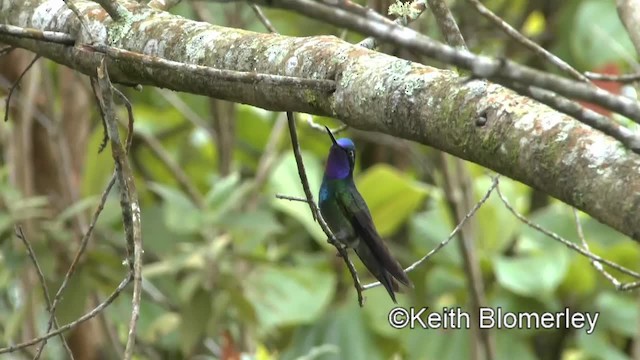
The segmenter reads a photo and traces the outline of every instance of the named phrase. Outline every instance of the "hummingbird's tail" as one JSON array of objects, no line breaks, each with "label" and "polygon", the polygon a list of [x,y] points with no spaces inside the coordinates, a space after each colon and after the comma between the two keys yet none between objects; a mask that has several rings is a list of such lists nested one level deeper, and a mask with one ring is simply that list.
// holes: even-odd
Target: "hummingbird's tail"
[{"label": "hummingbird's tail", "polygon": [[[413,285],[408,278],[396,260],[392,258],[388,251],[380,256],[376,256],[367,245],[365,241],[361,241],[354,249],[360,259],[376,279],[384,286],[394,303],[397,303],[395,295],[399,290],[398,280],[402,282],[405,286],[413,287]],[[403,274],[395,274],[389,271],[398,272],[398,268]],[[393,262],[390,264],[387,262]]]}]

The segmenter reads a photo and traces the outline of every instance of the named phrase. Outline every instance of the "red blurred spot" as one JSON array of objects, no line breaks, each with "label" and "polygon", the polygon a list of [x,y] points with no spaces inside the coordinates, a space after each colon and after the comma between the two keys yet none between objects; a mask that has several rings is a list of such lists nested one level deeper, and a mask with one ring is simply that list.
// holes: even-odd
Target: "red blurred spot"
[{"label": "red blurred spot", "polygon": [[229,331],[227,330],[222,334],[221,355],[220,360],[241,360],[241,353],[237,349],[233,339]]},{"label": "red blurred spot", "polygon": [[[592,82],[597,86],[612,93],[617,95],[621,93],[621,91],[623,84],[618,82],[606,81],[593,80]],[[618,65],[614,63],[608,63],[593,70],[592,72],[603,74],[612,75],[620,75],[621,73]],[[579,101],[579,103],[585,107],[601,114],[605,116],[610,117],[611,115],[611,111],[601,107],[597,105],[586,102]]]}]

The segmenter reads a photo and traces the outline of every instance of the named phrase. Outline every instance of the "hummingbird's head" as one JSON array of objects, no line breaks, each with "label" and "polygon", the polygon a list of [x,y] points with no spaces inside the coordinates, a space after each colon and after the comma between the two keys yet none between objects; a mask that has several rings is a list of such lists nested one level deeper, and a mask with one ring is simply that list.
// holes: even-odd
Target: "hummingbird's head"
[{"label": "hummingbird's head", "polygon": [[330,130],[326,127],[325,127],[333,143],[328,156],[324,175],[332,179],[343,179],[352,175],[355,164],[355,145],[351,139],[347,138],[341,138],[336,140]]}]

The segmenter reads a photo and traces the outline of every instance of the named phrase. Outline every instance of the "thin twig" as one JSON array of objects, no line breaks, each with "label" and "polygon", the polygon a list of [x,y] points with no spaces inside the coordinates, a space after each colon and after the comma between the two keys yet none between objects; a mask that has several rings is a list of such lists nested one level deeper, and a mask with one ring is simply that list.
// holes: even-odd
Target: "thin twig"
[{"label": "thin twig", "polygon": [[280,194],[276,194],[275,197],[279,199],[287,200],[292,201],[303,202],[308,204],[309,202],[309,200],[308,199],[291,196]]},{"label": "thin twig", "polygon": [[[605,270],[600,262],[594,260],[590,260],[590,262],[595,269],[599,272],[614,285],[616,289],[620,289],[622,284],[618,280]],[[584,235],[582,226],[579,217],[577,209],[572,208],[575,223],[579,239],[580,239],[584,249],[590,253],[590,249]]]},{"label": "thin twig", "polygon": [[590,83],[590,80],[567,63],[528,38],[522,34],[486,7],[478,0],[468,0],[475,8],[479,13],[487,18],[495,24],[509,36],[532,51],[543,59],[582,82]]},{"label": "thin twig", "polygon": [[9,92],[5,100],[5,109],[4,122],[7,122],[9,117],[9,107],[11,98],[13,93],[20,83],[22,79],[30,69],[36,62],[40,57],[40,55],[36,55],[32,60],[22,72],[18,78],[14,83],[9,90]]},{"label": "thin twig", "polygon": [[0,34],[5,34],[21,38],[32,39],[46,42],[50,42],[70,46],[74,45],[76,41],[74,37],[69,34],[60,32],[47,31],[31,28],[26,28],[5,24],[0,24]]},{"label": "thin twig", "polygon": [[107,12],[114,21],[118,21],[124,17],[131,14],[130,12],[116,0],[93,0],[96,2]]},{"label": "thin twig", "polygon": [[635,82],[640,81],[640,73],[626,74],[618,75],[604,74],[592,72],[585,72],[584,75],[591,80],[602,81],[618,82],[623,83],[631,83]]},{"label": "thin twig", "polygon": [[81,317],[69,323],[62,326],[56,330],[51,331],[42,336],[14,345],[2,348],[0,348],[0,354],[14,352],[23,348],[33,345],[69,330],[82,323],[96,316],[97,315],[113,302],[131,281],[133,277],[130,272],[121,282],[111,295],[92,310]]},{"label": "thin twig", "polygon": [[[462,220],[453,230],[446,239],[441,242],[433,249],[419,260],[415,262],[405,269],[405,272],[409,272],[414,270],[436,253],[446,246],[457,234],[465,224],[478,210],[486,201],[489,197],[494,189],[498,186],[500,175],[496,175],[492,180],[492,184],[491,185],[485,194],[465,216]],[[362,286],[363,290],[367,290],[381,285],[381,282],[374,282]]]},{"label": "thin twig", "polygon": [[[59,325],[57,319],[52,311],[52,303],[48,287],[45,278],[34,251],[31,245],[24,234],[22,226],[16,225],[14,230],[17,237],[21,239],[27,250],[28,254],[32,261],[36,270],[43,292],[46,304],[47,311],[49,311],[56,329],[58,329]],[[70,359],[74,359],[73,353],[70,348],[65,338],[64,334],[60,333],[59,337]],[[38,349],[33,359],[35,360],[39,359],[46,343],[46,339]]]},{"label": "thin twig", "polygon": [[270,21],[265,15],[259,6],[255,4],[250,3],[249,5],[255,13],[258,18],[268,31],[272,33],[277,33],[277,31]]},{"label": "thin twig", "polygon": [[68,8],[73,12],[78,19],[82,27],[85,31],[89,40],[94,43],[94,39],[92,34],[89,28],[86,24],[82,16],[80,11],[71,0],[63,0]]},{"label": "thin twig", "polygon": [[[47,332],[51,330],[53,324],[55,312],[58,305],[62,298],[62,295],[67,286],[70,279],[74,274],[80,259],[85,251],[92,234],[94,228],[107,200],[109,193],[115,182],[116,178],[114,173],[109,183],[103,192],[99,203],[93,215],[92,220],[87,230],[82,239],[74,257],[54,297],[50,312],[51,313],[47,327]],[[46,345],[46,337],[42,346]]]},{"label": "thin twig", "polygon": [[294,116],[292,112],[287,112],[287,117],[293,152],[296,162],[301,183],[308,203],[314,219],[317,220],[328,239],[328,242],[335,247],[347,266],[352,277],[358,298],[358,302],[361,307],[364,305],[364,299],[362,293],[362,287],[356,270],[353,264],[350,260],[346,248],[339,243],[329,228],[322,216],[313,198],[308,181],[301,154],[297,134],[295,120]]},{"label": "thin twig", "polygon": [[428,5],[435,18],[440,31],[447,44],[454,47],[462,49],[467,49],[466,43],[452,14],[447,5],[444,1],[440,0],[438,1],[428,1]]},{"label": "thin twig", "polygon": [[115,112],[112,87],[105,64],[105,59],[103,57],[97,70],[97,77],[91,79],[98,101],[103,119],[107,126],[107,131],[115,164],[117,177],[120,188],[122,216],[125,230],[127,250],[127,261],[133,276],[134,286],[132,300],[132,311],[125,351],[123,359],[130,360],[133,355],[136,329],[139,317],[142,288],[142,240],[140,216],[140,208],[132,170],[126,156],[126,152],[120,140]]},{"label": "thin twig", "polygon": [[[610,267],[630,276],[640,279],[640,274],[592,253],[583,249],[579,246],[563,238],[554,232],[550,231],[531,221],[515,210],[501,192],[499,186],[496,189],[501,200],[505,206],[515,217],[528,226],[561,243],[573,250],[594,261],[610,266]],[[627,288],[620,290],[629,290]]]},{"label": "thin twig", "polygon": [[301,155],[299,145],[297,134],[294,114],[291,111],[286,113],[289,129],[289,131],[295,158],[302,186],[310,208],[314,221],[317,220],[317,215],[314,208],[315,203],[313,199],[313,195],[311,192]]}]

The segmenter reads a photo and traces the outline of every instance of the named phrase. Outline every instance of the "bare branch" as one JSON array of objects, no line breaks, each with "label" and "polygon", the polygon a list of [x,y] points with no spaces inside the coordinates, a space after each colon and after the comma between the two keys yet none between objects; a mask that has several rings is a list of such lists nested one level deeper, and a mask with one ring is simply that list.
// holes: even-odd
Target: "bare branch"
[{"label": "bare branch", "polygon": [[75,44],[75,38],[66,33],[50,31],[46,31],[30,28],[26,28],[5,24],[0,24],[0,34],[4,34],[21,38],[38,40],[40,41],[56,43],[63,45],[71,46]]},{"label": "bare branch", "polygon": [[107,12],[114,21],[118,21],[124,17],[130,15],[130,12],[116,0],[93,0],[98,3],[99,3],[102,8]]},{"label": "bare branch", "polygon": [[125,149],[120,140],[115,112],[112,91],[112,87],[105,64],[104,58],[97,69],[97,78],[92,78],[92,84],[100,106],[101,114],[106,125],[116,169],[116,175],[120,188],[122,216],[126,237],[128,265],[133,276],[134,287],[132,299],[132,311],[124,357],[125,360],[130,360],[133,355],[136,329],[139,316],[142,287],[142,240],[139,203],[132,171],[126,156]]},{"label": "bare branch", "polygon": [[585,72],[585,76],[591,80],[608,81],[615,82],[628,83],[632,83],[640,81],[640,74],[636,73],[632,74],[614,75],[607,74],[603,74],[591,72]]},{"label": "bare branch", "polygon": [[525,217],[512,207],[508,200],[504,196],[501,192],[498,185],[497,189],[497,193],[505,206],[515,217],[528,226],[561,243],[573,250],[594,261],[605,264],[621,272],[633,277],[640,279],[640,273],[635,272],[603,258],[590,252],[563,238],[557,234],[544,228],[537,224],[532,222]]},{"label": "bare branch", "polygon": [[434,15],[440,31],[444,38],[446,43],[451,46],[462,49],[467,49],[466,43],[453,16],[445,2],[441,0],[437,1],[428,1],[428,5],[431,11]]},{"label": "bare branch", "polygon": [[[18,225],[14,229],[17,237],[22,240],[23,243],[27,249],[28,254],[32,261],[36,270],[43,292],[47,311],[49,311],[55,325],[56,329],[60,327],[52,309],[51,299],[48,287],[46,284],[46,280],[40,266],[35,253],[31,245],[24,234],[22,227]],[[59,337],[70,359],[74,359],[73,353],[70,348],[63,334],[59,334]],[[38,349],[34,357],[34,360],[39,359],[46,344],[46,339]]]},{"label": "bare branch", "polygon": [[7,122],[9,118],[9,114],[10,102],[12,96],[15,90],[19,85],[20,82],[25,75],[29,70],[37,61],[40,57],[40,55],[36,55],[32,60],[26,67],[22,72],[18,78],[10,88],[5,100],[5,107],[4,122]]},{"label": "bare branch", "polygon": [[[111,189],[115,183],[115,172],[110,181],[103,192],[101,198],[95,211],[94,212],[91,222],[81,241],[77,251],[63,279],[63,280],[56,293],[51,307],[50,316],[47,327],[47,332],[51,330],[54,319],[54,317],[57,306],[62,299],[62,295],[67,286],[70,279],[74,274],[80,259],[85,251],[99,217],[103,209]],[[43,348],[46,343],[46,337],[42,346]]]},{"label": "bare branch", "polygon": [[640,55],[640,0],[616,0],[618,14],[623,24],[626,29],[638,55]]},{"label": "bare branch", "polygon": [[96,316],[112,303],[120,294],[132,280],[132,275],[130,272],[121,282],[111,295],[108,296],[103,302],[87,313],[74,321],[62,326],[56,330],[49,332],[42,336],[11,346],[0,348],[0,354],[14,352],[23,348],[33,345],[69,330],[82,323]]},{"label": "bare branch", "polygon": [[249,4],[252,9],[255,13],[258,18],[268,31],[272,33],[277,33],[277,31],[273,25],[270,21],[265,15],[259,6],[255,4]]},{"label": "bare branch", "polygon": [[575,69],[563,60],[545,49],[522,34],[482,4],[479,0],[468,0],[475,8],[479,13],[487,18],[495,24],[508,35],[515,40],[529,49],[537,55],[578,80],[583,82],[590,83],[589,79]]}]

